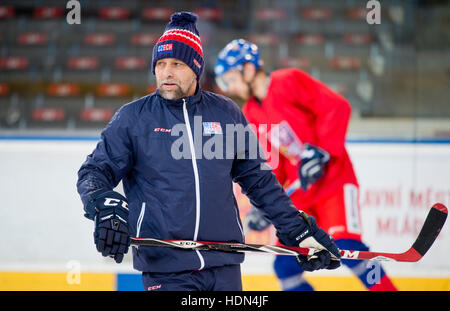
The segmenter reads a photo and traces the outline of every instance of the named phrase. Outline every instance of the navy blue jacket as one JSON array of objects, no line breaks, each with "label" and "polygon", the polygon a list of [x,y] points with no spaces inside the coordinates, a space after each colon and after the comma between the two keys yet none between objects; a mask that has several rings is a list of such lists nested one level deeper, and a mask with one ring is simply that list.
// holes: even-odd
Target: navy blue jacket
[{"label": "navy blue jacket", "polygon": [[[113,189],[122,180],[129,207],[129,227],[131,236],[206,241],[245,242],[237,204],[233,192],[233,181],[239,184],[254,206],[263,209],[278,230],[285,233],[302,224],[298,212],[270,169],[261,169],[265,164],[264,157],[256,156],[250,141],[257,138],[253,132],[248,133],[240,140],[236,131],[227,131],[227,127],[246,126],[248,122],[239,108],[230,98],[197,89],[196,95],[175,101],[164,99],[156,92],[129,103],[120,108],[102,132],[97,146],[82,165],[78,173],[77,187],[84,206],[88,203],[90,193],[98,189]],[[136,270],[148,272],[175,272],[241,263],[244,259],[244,254],[213,251],[197,251],[150,247],[133,247],[133,265]]]}]

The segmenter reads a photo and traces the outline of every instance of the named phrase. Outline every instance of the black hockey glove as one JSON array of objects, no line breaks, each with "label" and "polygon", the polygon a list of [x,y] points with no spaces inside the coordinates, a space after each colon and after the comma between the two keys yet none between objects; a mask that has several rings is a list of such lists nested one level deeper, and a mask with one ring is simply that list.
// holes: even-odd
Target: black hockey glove
[{"label": "black hockey glove", "polygon": [[127,253],[130,245],[130,239],[128,227],[128,216],[129,212],[126,198],[114,191],[101,189],[96,191],[91,194],[91,199],[85,209],[86,213],[85,216],[95,222],[94,239],[97,249],[104,256],[112,257],[118,263],[122,262],[125,253]]},{"label": "black hockey glove", "polygon": [[340,265],[340,251],[334,243],[334,239],[330,236],[322,229],[318,227],[314,218],[301,211],[299,214],[303,220],[303,224],[288,234],[282,234],[277,231],[277,236],[282,244],[289,246],[316,248],[320,251],[309,257],[301,255],[296,257],[296,261],[303,270],[308,271],[312,271],[322,269],[337,269]]},{"label": "black hockey glove", "polygon": [[330,159],[329,153],[326,151],[316,146],[306,143],[305,142],[304,149],[300,154],[301,162],[298,171],[301,184],[303,190],[306,191],[308,188],[308,186],[313,184],[320,178],[324,176],[325,172],[325,166]]}]

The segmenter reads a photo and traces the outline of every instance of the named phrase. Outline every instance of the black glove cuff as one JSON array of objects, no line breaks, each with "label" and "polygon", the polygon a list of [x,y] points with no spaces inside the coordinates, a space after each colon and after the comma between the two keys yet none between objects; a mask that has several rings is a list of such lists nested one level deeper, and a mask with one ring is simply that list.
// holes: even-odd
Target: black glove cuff
[{"label": "black glove cuff", "polygon": [[317,230],[317,226],[314,217],[311,216],[302,211],[299,211],[299,218],[301,218],[301,224],[292,231],[287,233],[282,233],[277,231],[276,235],[281,243],[287,246],[298,246],[300,242],[309,236],[312,236]]},{"label": "black glove cuff", "polygon": [[[112,190],[104,189],[99,189],[89,194],[90,198],[88,203],[85,207],[85,212],[84,216],[90,220],[94,220],[99,213],[103,214],[116,213],[123,218],[128,218],[128,213],[127,200],[124,196],[119,193]],[[105,199],[106,197],[110,197],[110,202],[101,201]],[[105,205],[106,202],[108,206]],[[123,201],[120,203],[118,202]]]}]

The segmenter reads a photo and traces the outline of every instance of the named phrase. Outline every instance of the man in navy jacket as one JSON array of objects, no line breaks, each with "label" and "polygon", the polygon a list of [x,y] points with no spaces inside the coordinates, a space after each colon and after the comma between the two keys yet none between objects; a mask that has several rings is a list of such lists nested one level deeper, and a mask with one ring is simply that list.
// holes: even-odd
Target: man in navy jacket
[{"label": "man in navy jacket", "polygon": [[[239,184],[254,206],[261,209],[276,227],[279,240],[290,246],[314,246],[322,250],[314,258],[298,257],[297,261],[305,270],[334,269],[340,265],[339,252],[332,239],[315,224],[314,218],[297,211],[261,155],[256,135],[249,129],[247,121],[237,105],[229,98],[201,90],[198,82],[204,67],[203,52],[195,22],[198,16],[187,12],[175,13],[153,50],[152,71],[156,75],[157,91],[125,105],[119,109],[104,130],[95,149],[82,165],[78,173],[77,188],[84,206],[85,216],[95,222],[94,239],[98,251],[120,263],[130,244],[130,236],[172,239],[245,242],[237,204],[233,192],[233,181]],[[142,246],[133,248],[133,267],[142,272],[145,289],[153,290],[242,290],[240,266],[244,259],[244,254],[215,251],[199,251]],[[113,190],[121,180],[126,198]]]}]

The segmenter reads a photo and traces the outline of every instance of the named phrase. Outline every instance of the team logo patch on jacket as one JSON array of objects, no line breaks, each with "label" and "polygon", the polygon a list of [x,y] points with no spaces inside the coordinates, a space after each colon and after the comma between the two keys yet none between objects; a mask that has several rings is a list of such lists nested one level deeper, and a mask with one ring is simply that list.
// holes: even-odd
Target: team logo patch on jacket
[{"label": "team logo patch on jacket", "polygon": [[204,135],[205,134],[209,135],[214,134],[223,134],[220,122],[203,122]]}]

